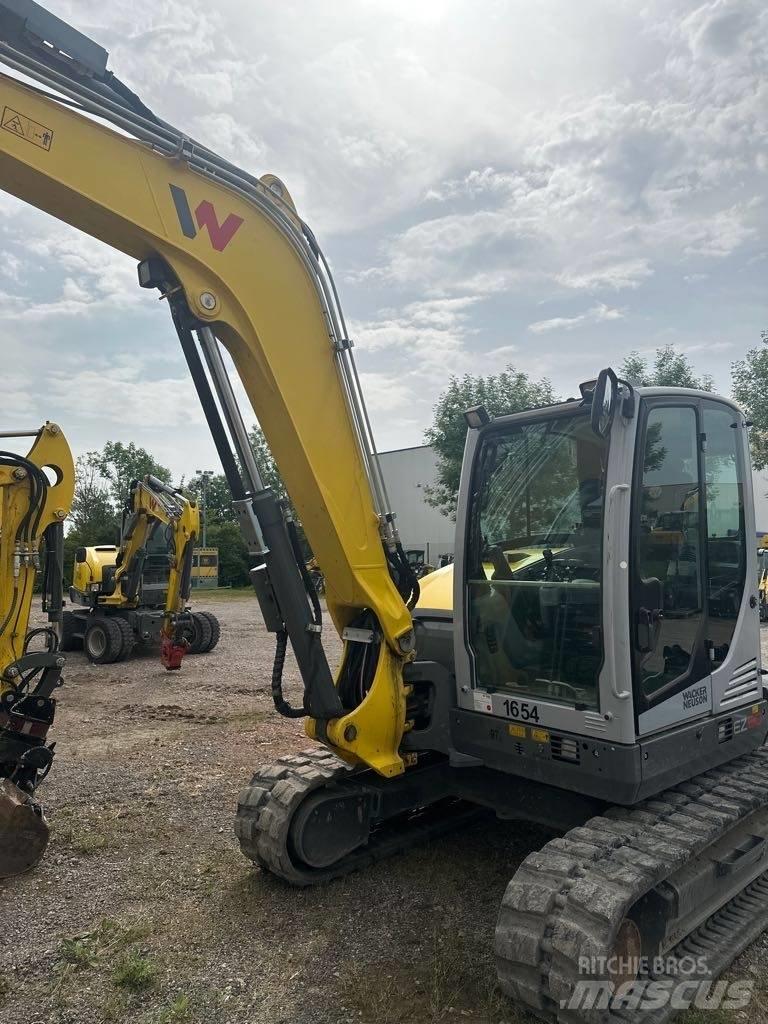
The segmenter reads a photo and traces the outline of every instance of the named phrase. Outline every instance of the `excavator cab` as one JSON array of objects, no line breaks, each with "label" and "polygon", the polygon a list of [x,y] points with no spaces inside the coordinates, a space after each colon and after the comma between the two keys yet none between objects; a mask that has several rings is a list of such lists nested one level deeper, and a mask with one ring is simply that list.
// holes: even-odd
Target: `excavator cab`
[{"label": "excavator cab", "polygon": [[[761,743],[767,729],[760,668],[753,502],[746,423],[740,410],[725,398],[681,389],[636,389],[614,379],[610,401],[597,384],[584,386],[582,399],[487,421],[469,430],[460,492],[454,584],[455,621],[465,624],[453,634],[457,708],[452,735],[453,747],[525,775],[533,774],[531,755],[567,750],[572,754],[552,770],[562,785],[631,803],[687,776],[692,755],[702,767],[710,767]],[[502,730],[510,739],[499,743],[500,724],[522,723],[524,735]],[[532,740],[529,725],[548,738]],[[733,739],[722,743],[723,722]]]}]

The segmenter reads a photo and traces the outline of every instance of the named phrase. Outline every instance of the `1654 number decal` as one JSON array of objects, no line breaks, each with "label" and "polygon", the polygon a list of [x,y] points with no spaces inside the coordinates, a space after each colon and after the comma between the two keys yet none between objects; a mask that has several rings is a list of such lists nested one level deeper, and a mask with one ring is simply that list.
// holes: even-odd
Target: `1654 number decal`
[{"label": "1654 number decal", "polygon": [[539,714],[537,706],[528,702],[509,699],[506,699],[501,703],[508,717],[524,721],[539,722]]}]

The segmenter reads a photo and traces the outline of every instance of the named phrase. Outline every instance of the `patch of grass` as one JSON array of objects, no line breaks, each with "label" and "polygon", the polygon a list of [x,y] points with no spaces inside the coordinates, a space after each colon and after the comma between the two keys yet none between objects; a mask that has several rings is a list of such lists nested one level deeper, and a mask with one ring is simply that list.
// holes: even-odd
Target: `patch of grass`
[{"label": "patch of grass", "polygon": [[343,1005],[354,1013],[363,1024],[438,1024],[461,1019],[481,1024],[503,1020],[507,1024],[519,1024],[523,1019],[499,991],[491,965],[478,956],[478,951],[457,927],[445,927],[436,930],[427,938],[415,961],[368,964],[350,964],[340,977]]},{"label": "patch of grass", "polygon": [[[62,1006],[66,1003],[69,990],[74,982],[74,976],[84,970],[94,970],[108,966],[116,955],[149,935],[151,931],[151,925],[144,921],[120,922],[110,918],[103,918],[96,927],[86,933],[62,939],[59,948],[59,961],[55,969],[55,982],[51,991],[51,997],[55,1005]],[[120,1007],[116,1001],[114,1006],[105,1005],[105,1020],[119,1020],[121,1016]],[[114,1013],[111,1018],[107,1016],[108,1011]]]},{"label": "patch of grass", "polygon": [[135,951],[131,951],[120,958],[114,968],[112,975],[112,981],[118,987],[126,989],[132,992],[141,992],[153,987],[157,977],[157,967],[151,959]]},{"label": "patch of grass", "polygon": [[732,1024],[737,1019],[734,1013],[721,1009],[700,1009],[694,1008],[687,1011],[680,1016],[680,1024]]},{"label": "patch of grass", "polygon": [[61,959],[66,963],[80,969],[96,966],[96,948],[94,943],[89,940],[89,936],[81,938],[66,938],[61,941],[60,951]]},{"label": "patch of grass", "polygon": [[191,1004],[189,996],[185,994],[181,994],[174,999],[172,1003],[161,1012],[158,1018],[158,1024],[181,1024],[189,1018]]},{"label": "patch of grass", "polygon": [[124,818],[124,812],[118,810],[107,813],[102,813],[89,817],[84,815],[73,818],[66,823],[54,823],[54,833],[56,840],[76,853],[86,856],[90,856],[104,850],[118,848],[125,831],[125,822],[117,818]]},{"label": "patch of grass", "polygon": [[112,1022],[121,1022],[125,1020],[128,1005],[128,1001],[125,993],[121,991],[113,991],[107,997],[102,1008],[102,1018],[106,1024],[112,1024]]},{"label": "patch of grass", "polygon": [[204,609],[208,602],[219,602],[236,601],[246,599],[255,599],[255,593],[252,587],[248,587],[228,588],[224,587],[215,589],[201,589],[193,591],[193,601],[195,608]]}]

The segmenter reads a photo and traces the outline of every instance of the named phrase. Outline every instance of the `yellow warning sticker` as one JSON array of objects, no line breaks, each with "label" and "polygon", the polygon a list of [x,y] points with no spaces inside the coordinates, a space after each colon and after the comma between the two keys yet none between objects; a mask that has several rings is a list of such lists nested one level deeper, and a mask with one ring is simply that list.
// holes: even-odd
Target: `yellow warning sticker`
[{"label": "yellow warning sticker", "polygon": [[508,728],[509,735],[520,738],[525,738],[527,733],[525,726],[513,724],[509,724]]},{"label": "yellow warning sticker", "polygon": [[14,110],[6,106],[3,111],[2,120],[0,127],[40,148],[49,151],[53,140],[53,131]]},{"label": "yellow warning sticker", "polygon": [[532,739],[539,743],[545,743],[549,742],[550,736],[549,732],[547,730],[539,729],[531,729],[531,735]]}]

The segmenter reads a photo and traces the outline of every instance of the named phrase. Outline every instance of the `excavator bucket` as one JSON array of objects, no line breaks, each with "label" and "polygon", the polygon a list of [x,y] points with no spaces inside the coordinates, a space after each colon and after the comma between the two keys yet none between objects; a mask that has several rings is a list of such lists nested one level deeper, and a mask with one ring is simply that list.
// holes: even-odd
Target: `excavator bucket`
[{"label": "excavator bucket", "polygon": [[39,806],[26,794],[6,778],[0,781],[0,879],[11,877],[28,871],[40,861],[48,844],[50,831],[49,826]]}]

